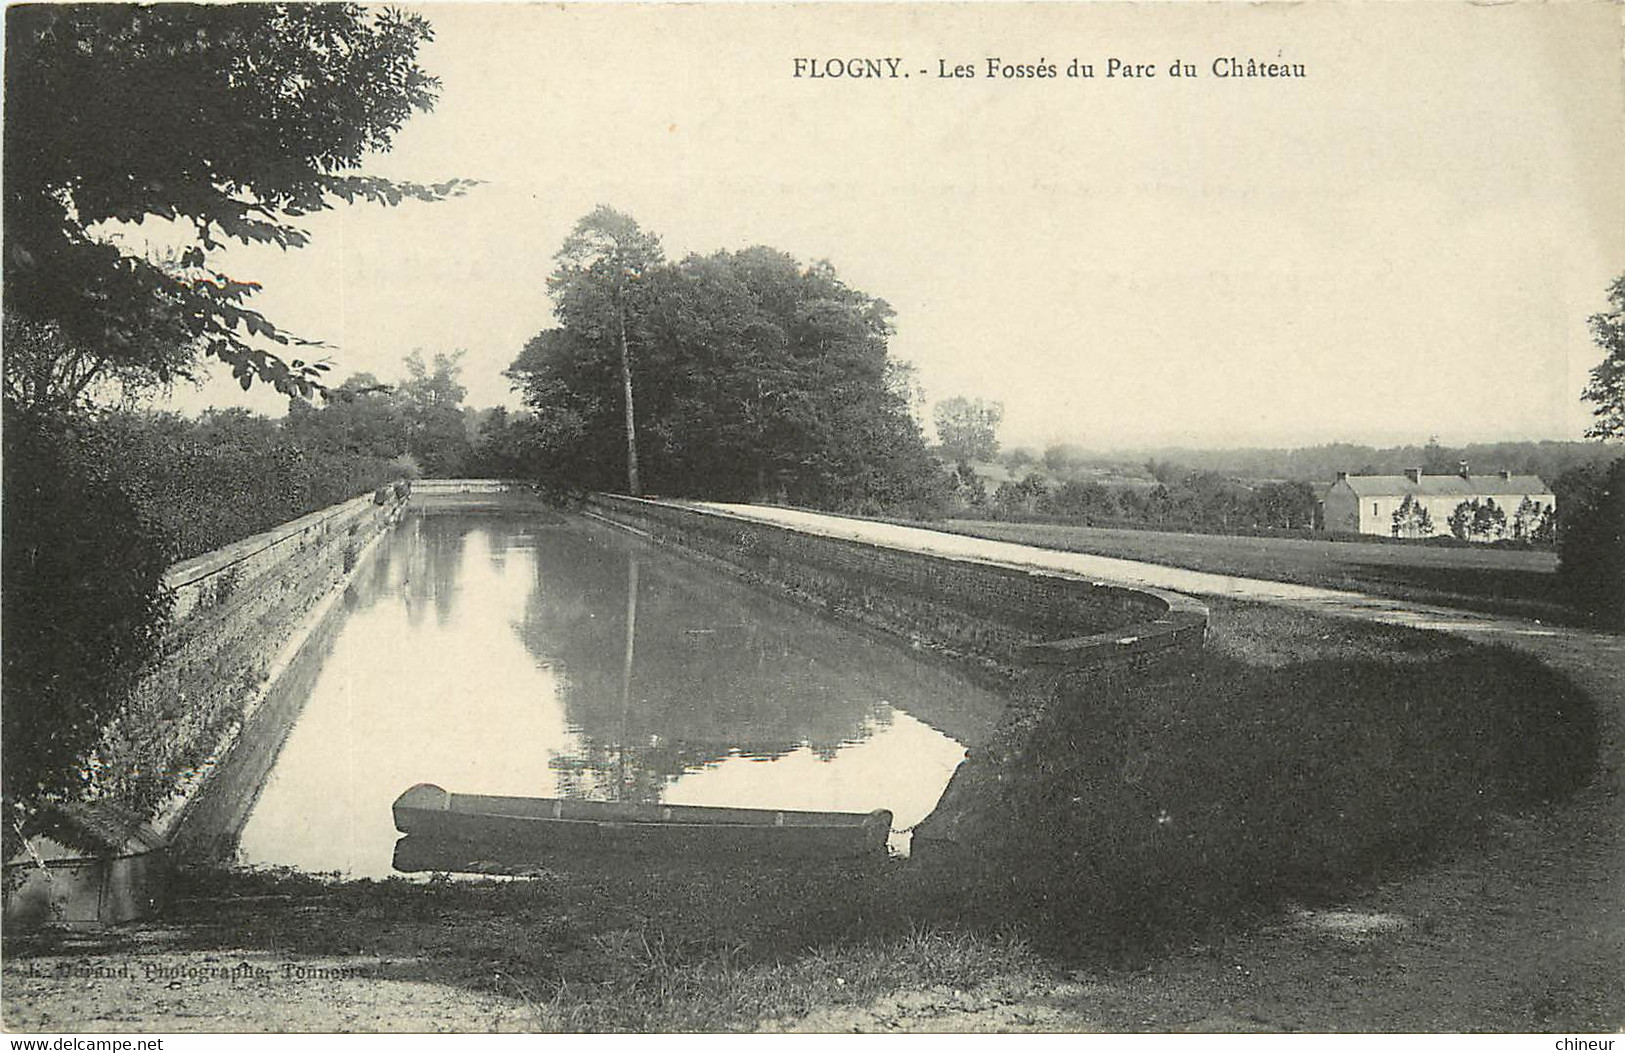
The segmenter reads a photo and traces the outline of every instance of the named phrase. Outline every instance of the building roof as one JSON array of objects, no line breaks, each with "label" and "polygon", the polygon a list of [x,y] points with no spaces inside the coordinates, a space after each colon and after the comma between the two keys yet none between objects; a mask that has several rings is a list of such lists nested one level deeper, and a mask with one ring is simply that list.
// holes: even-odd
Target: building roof
[{"label": "building roof", "polygon": [[1497,474],[1464,475],[1421,475],[1415,483],[1405,475],[1348,475],[1345,480],[1360,497],[1417,495],[1426,496],[1460,496],[1464,498],[1497,494],[1545,495],[1551,492],[1544,481],[1537,475],[1515,475],[1505,478]]}]

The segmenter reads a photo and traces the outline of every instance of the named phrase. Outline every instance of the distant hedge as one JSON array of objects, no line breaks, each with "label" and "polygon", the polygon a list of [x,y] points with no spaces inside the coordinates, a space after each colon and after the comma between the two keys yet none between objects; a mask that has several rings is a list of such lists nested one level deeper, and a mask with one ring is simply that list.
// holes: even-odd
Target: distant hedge
[{"label": "distant hedge", "polygon": [[289,431],[279,422],[237,411],[207,414],[195,421],[168,414],[117,414],[82,426],[85,442],[96,448],[115,466],[117,480],[134,505],[165,533],[173,560],[196,556],[385,485],[401,475],[401,469],[383,457],[327,450]]}]

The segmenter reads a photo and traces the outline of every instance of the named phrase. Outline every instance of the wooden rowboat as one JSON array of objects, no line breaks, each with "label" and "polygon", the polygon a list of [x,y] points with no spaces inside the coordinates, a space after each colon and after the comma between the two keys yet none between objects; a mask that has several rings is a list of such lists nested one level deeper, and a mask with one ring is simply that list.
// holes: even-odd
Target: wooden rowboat
[{"label": "wooden rowboat", "polygon": [[736,854],[786,858],[832,858],[883,852],[893,815],[885,809],[864,813],[820,812],[454,794],[432,784],[418,784],[397,798],[392,808],[396,829],[414,839],[460,843],[493,858],[517,859],[557,850],[642,852],[654,855]]}]

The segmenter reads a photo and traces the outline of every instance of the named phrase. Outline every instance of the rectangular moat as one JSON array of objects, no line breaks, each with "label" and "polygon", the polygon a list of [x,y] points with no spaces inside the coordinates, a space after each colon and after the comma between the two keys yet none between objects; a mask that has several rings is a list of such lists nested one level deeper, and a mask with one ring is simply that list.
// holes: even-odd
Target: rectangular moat
[{"label": "rectangular moat", "polygon": [[239,834],[238,861],[362,877],[389,876],[397,837],[389,806],[406,787],[425,781],[462,793],[857,812],[885,807],[894,814],[893,849],[907,850],[907,830],[932,811],[967,747],[989,736],[1003,703],[997,695],[899,646],[834,623],[616,528],[584,518],[508,508],[434,510],[410,514],[366,555],[350,588],[332,645],[306,657],[310,692]]}]

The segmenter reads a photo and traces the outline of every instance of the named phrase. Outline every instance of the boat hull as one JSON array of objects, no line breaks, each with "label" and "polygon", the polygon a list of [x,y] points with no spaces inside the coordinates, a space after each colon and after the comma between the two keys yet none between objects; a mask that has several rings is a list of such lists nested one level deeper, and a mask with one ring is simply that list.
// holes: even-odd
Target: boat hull
[{"label": "boat hull", "polygon": [[557,853],[622,852],[654,856],[701,857],[709,855],[815,859],[848,857],[883,852],[891,825],[891,812],[845,813],[659,805],[453,794],[425,783],[405,792],[392,808],[397,829],[414,841],[457,844],[462,852],[510,862],[544,858]]}]

